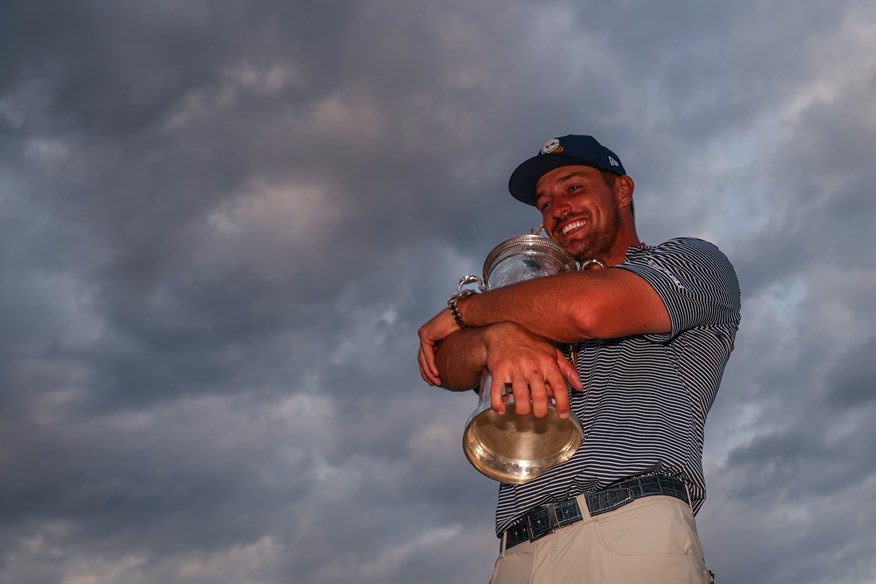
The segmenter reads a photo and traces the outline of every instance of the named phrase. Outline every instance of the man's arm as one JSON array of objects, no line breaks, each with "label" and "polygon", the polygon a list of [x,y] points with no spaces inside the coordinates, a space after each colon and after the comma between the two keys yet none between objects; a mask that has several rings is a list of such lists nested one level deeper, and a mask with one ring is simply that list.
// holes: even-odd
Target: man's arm
[{"label": "man's arm", "polygon": [[497,289],[482,295],[474,295],[462,303],[459,310],[465,322],[471,326],[485,326],[503,321],[511,321],[538,335],[558,342],[565,343],[594,338],[616,338],[630,335],[668,332],[672,329],[669,315],[661,298],[648,282],[629,270],[610,269],[567,273],[527,281]]},{"label": "man's arm", "polygon": [[[566,343],[593,338],[614,338],[636,334],[671,332],[671,323],[668,311],[657,292],[640,276],[627,270],[610,268],[604,270],[568,273],[539,278],[507,286],[481,294],[472,295],[460,302],[459,309],[463,319],[470,327],[484,327],[503,322],[512,322],[540,337],[561,343]],[[441,371],[447,371],[435,362],[434,347],[459,328],[446,308],[422,327],[419,332],[421,342],[419,360],[424,379],[432,384],[440,384]]]},{"label": "man's arm", "polygon": [[535,336],[516,324],[505,322],[486,327],[466,328],[453,333],[441,342],[436,351],[437,368],[444,374],[436,383],[452,390],[466,390],[479,385],[482,372],[486,369],[493,377],[491,388],[491,401],[495,410],[501,414],[505,409],[502,392],[505,385],[511,386],[517,405],[515,410],[522,415],[529,413],[530,399],[535,416],[540,417],[546,416],[549,397],[554,397],[558,414],[564,418],[568,416],[569,408],[567,382],[577,391],[583,389],[576,369],[554,345],[546,340]]}]

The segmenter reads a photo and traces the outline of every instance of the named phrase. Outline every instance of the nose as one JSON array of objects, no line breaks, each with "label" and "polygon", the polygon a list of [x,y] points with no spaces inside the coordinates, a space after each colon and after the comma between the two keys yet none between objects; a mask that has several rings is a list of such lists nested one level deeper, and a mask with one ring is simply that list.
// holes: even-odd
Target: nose
[{"label": "nose", "polygon": [[568,200],[562,198],[558,198],[553,201],[552,209],[554,218],[558,220],[563,218],[568,215],[572,211],[571,206]]}]

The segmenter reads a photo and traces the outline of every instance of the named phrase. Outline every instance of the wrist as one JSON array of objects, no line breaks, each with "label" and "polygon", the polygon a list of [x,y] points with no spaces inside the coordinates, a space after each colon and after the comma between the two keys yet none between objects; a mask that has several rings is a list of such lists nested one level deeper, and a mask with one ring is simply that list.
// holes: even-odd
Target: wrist
[{"label": "wrist", "polygon": [[502,343],[517,332],[523,330],[517,325],[511,322],[505,321],[486,326],[479,329],[483,331],[483,342],[485,347],[489,352],[498,343]]},{"label": "wrist", "polygon": [[460,329],[465,328],[469,326],[463,316],[461,307],[476,291],[469,289],[458,292],[448,299],[447,306],[454,321]]}]

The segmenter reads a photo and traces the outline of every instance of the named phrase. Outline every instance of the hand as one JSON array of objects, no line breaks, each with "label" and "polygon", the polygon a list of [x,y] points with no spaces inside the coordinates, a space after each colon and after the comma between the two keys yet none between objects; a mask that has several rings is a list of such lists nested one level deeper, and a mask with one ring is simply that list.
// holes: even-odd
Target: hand
[{"label": "hand", "polygon": [[553,344],[512,323],[503,323],[492,327],[488,336],[487,353],[487,368],[493,380],[490,390],[492,409],[501,415],[505,413],[506,405],[503,396],[504,387],[510,384],[517,414],[526,415],[531,412],[538,418],[546,416],[551,398],[555,401],[555,407],[560,418],[568,418],[570,411],[569,398],[566,383],[579,392],[584,389],[577,370]]},{"label": "hand", "polygon": [[450,313],[449,309],[444,309],[420,328],[418,334],[420,341],[420,346],[418,356],[418,361],[422,378],[430,385],[442,385],[435,357],[435,347],[446,337],[460,329]]}]

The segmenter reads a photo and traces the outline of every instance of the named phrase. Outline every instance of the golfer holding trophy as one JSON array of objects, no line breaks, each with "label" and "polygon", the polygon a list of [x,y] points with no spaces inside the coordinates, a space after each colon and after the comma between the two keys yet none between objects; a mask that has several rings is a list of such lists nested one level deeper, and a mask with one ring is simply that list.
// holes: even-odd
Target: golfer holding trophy
[{"label": "golfer holding trophy", "polygon": [[684,236],[651,246],[638,239],[633,207],[634,184],[617,155],[589,135],[567,135],[551,139],[512,173],[508,187],[514,198],[537,209],[547,238],[532,234],[504,241],[487,257],[482,278],[465,277],[445,308],[420,328],[418,362],[425,382],[457,391],[479,388],[479,403],[466,424],[462,447],[470,462],[483,474],[500,482],[495,526],[500,545],[491,584],[601,584],[711,582],[694,519],[706,497],[702,458],[705,421],[731,352],[740,320],[740,291],[733,265],[713,243]]}]

